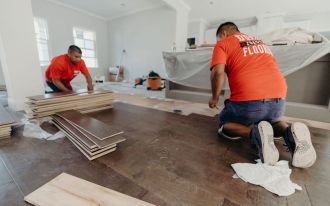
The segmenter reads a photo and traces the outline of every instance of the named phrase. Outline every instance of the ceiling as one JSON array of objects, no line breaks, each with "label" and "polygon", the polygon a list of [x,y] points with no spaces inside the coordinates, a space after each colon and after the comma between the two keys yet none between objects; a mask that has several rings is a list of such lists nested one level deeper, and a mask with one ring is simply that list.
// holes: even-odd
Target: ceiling
[{"label": "ceiling", "polygon": [[[246,1],[240,0],[182,0],[191,7],[190,16],[190,20],[203,19],[210,23],[221,20],[234,20],[254,17],[261,14],[272,13],[278,13],[292,15],[308,13],[308,14],[327,11],[328,13],[330,10],[330,0],[250,0]],[[165,4],[163,0],[47,0],[81,10],[105,19],[112,19],[161,6]]]},{"label": "ceiling", "polygon": [[67,6],[81,10],[104,19],[112,19],[142,11],[158,7],[164,5],[163,0],[49,0],[49,1]]},{"label": "ceiling", "polygon": [[313,13],[319,12],[330,11],[330,0],[247,0],[249,1],[237,0],[183,0],[191,7],[190,16],[190,20],[196,20],[201,18],[209,22],[212,22],[220,19],[233,20],[254,17],[258,15],[269,13],[279,13],[283,14],[292,15],[308,13],[308,14]]}]

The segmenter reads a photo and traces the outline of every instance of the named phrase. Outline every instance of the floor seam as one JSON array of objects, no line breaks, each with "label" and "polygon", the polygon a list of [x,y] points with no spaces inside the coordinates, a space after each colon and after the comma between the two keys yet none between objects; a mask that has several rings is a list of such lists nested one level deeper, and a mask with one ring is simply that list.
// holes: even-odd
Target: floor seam
[{"label": "floor seam", "polygon": [[9,175],[20,192],[23,197],[24,197],[24,194],[21,188],[18,183],[17,183],[10,170],[7,166],[2,157],[0,155],[0,158],[3,164]]},{"label": "floor seam", "polygon": [[311,206],[313,206],[313,204],[311,200],[310,195],[307,188],[307,186],[305,183],[304,187],[305,185],[306,192]]}]

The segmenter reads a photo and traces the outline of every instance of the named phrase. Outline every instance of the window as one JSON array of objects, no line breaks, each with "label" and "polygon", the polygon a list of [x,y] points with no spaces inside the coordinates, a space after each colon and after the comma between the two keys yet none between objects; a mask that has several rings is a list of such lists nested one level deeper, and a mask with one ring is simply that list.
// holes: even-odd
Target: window
[{"label": "window", "polygon": [[329,40],[330,40],[330,31],[324,31],[319,33],[321,34]]},{"label": "window", "polygon": [[94,68],[98,67],[98,63],[96,55],[96,51],[95,47],[96,41],[96,36],[95,32],[91,31],[84,30],[82,29],[74,28],[73,30],[74,44],[82,49],[82,58],[83,58],[85,62],[87,67],[91,67]]},{"label": "window", "polygon": [[50,58],[48,45],[49,37],[48,32],[47,23],[45,19],[38,18],[34,18],[34,24],[36,36],[38,52],[39,56],[40,64],[42,66],[47,66],[50,62]]}]

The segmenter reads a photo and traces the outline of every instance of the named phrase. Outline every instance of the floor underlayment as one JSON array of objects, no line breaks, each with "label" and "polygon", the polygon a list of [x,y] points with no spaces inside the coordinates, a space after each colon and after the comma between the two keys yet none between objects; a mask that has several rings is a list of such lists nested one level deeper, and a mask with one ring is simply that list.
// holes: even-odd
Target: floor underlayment
[{"label": "floor underlayment", "polygon": [[[12,138],[0,142],[0,206],[29,205],[23,202],[23,197],[63,172],[159,206],[168,205],[204,206],[255,205],[283,205],[287,206],[300,205],[330,205],[330,165],[330,131],[319,129],[311,128],[312,140],[317,152],[318,158],[315,164],[309,169],[292,168],[291,180],[302,186],[303,190],[288,197],[279,197],[258,186],[251,185],[239,179],[231,178],[234,173],[230,165],[234,163],[245,162],[252,163],[257,157],[254,149],[247,140],[237,141],[228,141],[217,136],[217,116],[213,117],[194,114],[188,116],[120,103],[115,103],[113,109],[89,114],[93,117],[107,124],[124,129],[126,141],[119,145],[116,152],[89,162],[67,138],[51,141],[26,138],[22,137],[22,128],[18,129]],[[292,161],[281,140],[275,143],[279,150],[281,159]],[[54,130],[53,126],[49,124],[45,129]]]}]

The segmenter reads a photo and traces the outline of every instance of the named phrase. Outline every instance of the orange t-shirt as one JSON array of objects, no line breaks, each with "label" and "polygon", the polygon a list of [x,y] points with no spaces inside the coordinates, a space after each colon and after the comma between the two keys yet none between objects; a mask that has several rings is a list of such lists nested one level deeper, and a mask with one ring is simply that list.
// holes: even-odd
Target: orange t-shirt
[{"label": "orange t-shirt", "polygon": [[211,69],[218,64],[226,64],[225,71],[228,77],[231,92],[230,101],[248,101],[275,98],[286,98],[287,88],[285,79],[281,73],[274,57],[268,47],[255,37],[246,35],[242,33],[238,33],[218,41],[213,51],[212,63],[211,64]]},{"label": "orange t-shirt", "polygon": [[66,87],[71,87],[70,84],[71,80],[75,78],[80,72],[85,75],[85,76],[89,74],[88,70],[85,64],[84,60],[79,61],[79,63],[75,64],[71,63],[67,54],[63,54],[52,59],[51,63],[48,67],[46,71],[46,79],[48,82],[52,82],[52,79],[60,80]]}]

